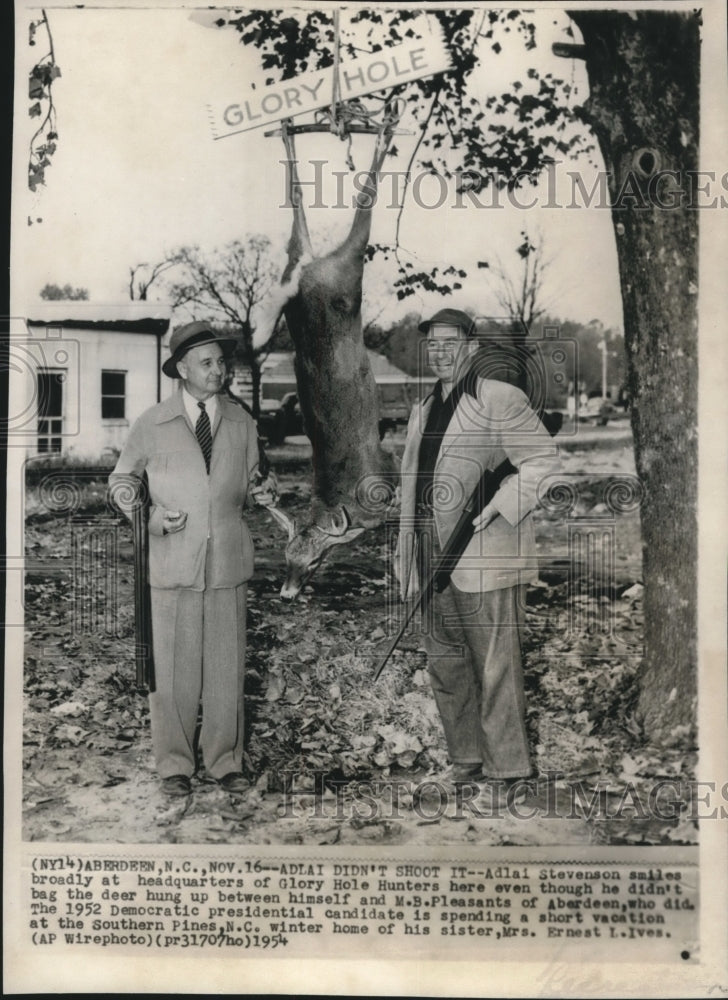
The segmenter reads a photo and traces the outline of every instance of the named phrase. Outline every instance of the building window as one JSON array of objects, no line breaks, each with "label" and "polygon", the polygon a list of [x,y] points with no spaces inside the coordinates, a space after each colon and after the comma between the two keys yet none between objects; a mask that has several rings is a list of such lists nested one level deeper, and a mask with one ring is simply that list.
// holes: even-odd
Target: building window
[{"label": "building window", "polygon": [[101,413],[102,419],[125,419],[126,382],[126,372],[103,370],[101,374]]},{"label": "building window", "polygon": [[63,415],[64,403],[64,387],[66,376],[65,370],[57,369],[38,369],[38,403],[37,448],[39,454],[54,453],[60,453],[62,449]]}]

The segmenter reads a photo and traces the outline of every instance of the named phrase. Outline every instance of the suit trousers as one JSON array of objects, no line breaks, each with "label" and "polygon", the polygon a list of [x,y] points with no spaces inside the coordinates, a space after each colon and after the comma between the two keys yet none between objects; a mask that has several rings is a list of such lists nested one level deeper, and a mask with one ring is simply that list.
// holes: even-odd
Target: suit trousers
[{"label": "suit trousers", "polygon": [[200,743],[206,771],[215,778],[241,771],[244,733],[244,703],[243,694],[246,639],[246,615],[247,583],[233,588],[195,590],[151,588],[155,689],[150,695],[152,739],[157,769],[161,777],[179,774],[190,776],[195,772],[194,740],[199,707],[202,701],[202,724]]},{"label": "suit trousers", "polygon": [[[430,681],[444,731],[451,763],[482,764],[484,775],[491,778],[525,777],[532,773],[525,724],[525,703],[521,649],[525,612],[526,586],[522,585],[481,592],[463,592],[450,583],[440,594],[435,593],[423,626]],[[439,554],[434,529],[419,532],[420,568],[429,575],[430,560]]]}]

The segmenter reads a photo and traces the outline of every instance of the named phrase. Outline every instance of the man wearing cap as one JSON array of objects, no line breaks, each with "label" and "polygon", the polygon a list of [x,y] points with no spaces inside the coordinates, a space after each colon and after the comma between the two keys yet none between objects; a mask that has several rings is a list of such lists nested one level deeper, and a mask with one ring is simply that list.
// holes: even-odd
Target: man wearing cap
[{"label": "man wearing cap", "polygon": [[538,578],[532,514],[541,480],[558,466],[557,450],[521,388],[487,376],[499,366],[483,364],[472,318],[459,310],[442,309],[418,328],[427,335],[427,361],[439,380],[430,394],[411,412],[402,464],[401,517],[396,565],[403,600],[415,595],[486,468],[494,471],[507,458],[514,467],[485,508],[474,518],[475,534],[455,567],[446,590],[434,596],[424,636],[430,680],[443,726],[455,786],[476,784],[487,799],[500,804],[524,796],[523,778],[532,773],[526,732],[521,650],[526,585]]},{"label": "man wearing cap", "polygon": [[171,795],[188,796],[195,767],[194,740],[199,706],[202,701],[201,747],[206,771],[231,793],[241,793],[247,785],[242,773],[243,731],[243,688],[246,635],[246,582],[253,573],[253,543],[242,511],[258,467],[257,433],[254,421],[243,408],[219,393],[226,375],[226,357],[235,341],[218,338],[205,322],[193,322],[174,331],[170,343],[171,355],[162,366],[165,374],[181,383],[174,395],[147,410],[133,425],[110,481],[113,488],[147,475],[151,506],[148,523],[155,689],[149,696],[154,754],[164,791]]}]

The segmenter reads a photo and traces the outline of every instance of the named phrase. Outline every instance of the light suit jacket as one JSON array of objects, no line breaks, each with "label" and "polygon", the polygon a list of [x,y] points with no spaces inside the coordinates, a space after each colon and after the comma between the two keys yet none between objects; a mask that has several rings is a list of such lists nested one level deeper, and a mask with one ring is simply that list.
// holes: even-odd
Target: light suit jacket
[{"label": "light suit jacket", "polygon": [[[433,478],[434,521],[440,546],[448,540],[464,506],[486,468],[493,470],[507,457],[519,472],[504,479],[492,502],[500,514],[485,529],[476,532],[452,574],[452,583],[463,592],[484,592],[535,581],[538,577],[534,528],[530,512],[537,502],[540,481],[559,467],[558,450],[522,390],[501,381],[477,378],[474,382],[475,397],[464,391],[442,440]],[[416,560],[414,556],[416,487],[420,446],[432,402],[432,394],[414,408],[410,418],[402,464],[400,532],[395,564],[402,597],[413,595],[419,588]]]},{"label": "light suit jacket", "polygon": [[[243,513],[250,480],[258,465],[257,433],[254,421],[242,407],[220,396],[212,429],[212,451],[209,477],[206,471],[203,454],[184,406],[181,388],[174,395],[144,412],[134,424],[110,480],[112,488],[127,476],[140,477],[147,471],[151,502],[149,521],[149,569],[151,586],[164,589],[185,588],[197,590],[235,587],[249,579],[253,572],[253,543]],[[162,518],[165,510],[185,511],[188,515],[184,529],[163,535]]]}]

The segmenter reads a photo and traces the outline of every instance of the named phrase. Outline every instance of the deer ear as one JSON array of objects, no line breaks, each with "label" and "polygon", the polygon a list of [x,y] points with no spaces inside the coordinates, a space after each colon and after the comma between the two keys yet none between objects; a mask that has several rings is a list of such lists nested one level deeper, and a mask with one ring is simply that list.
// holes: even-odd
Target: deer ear
[{"label": "deer ear", "polygon": [[357,527],[353,528],[349,528],[344,534],[338,535],[329,535],[330,540],[329,544],[334,545],[343,544],[347,544],[352,541],[365,531],[366,529],[362,527]]},{"label": "deer ear", "polygon": [[296,535],[296,522],[281,510],[277,507],[272,506],[268,506],[268,510],[278,523],[287,531],[289,540],[290,540]]}]

